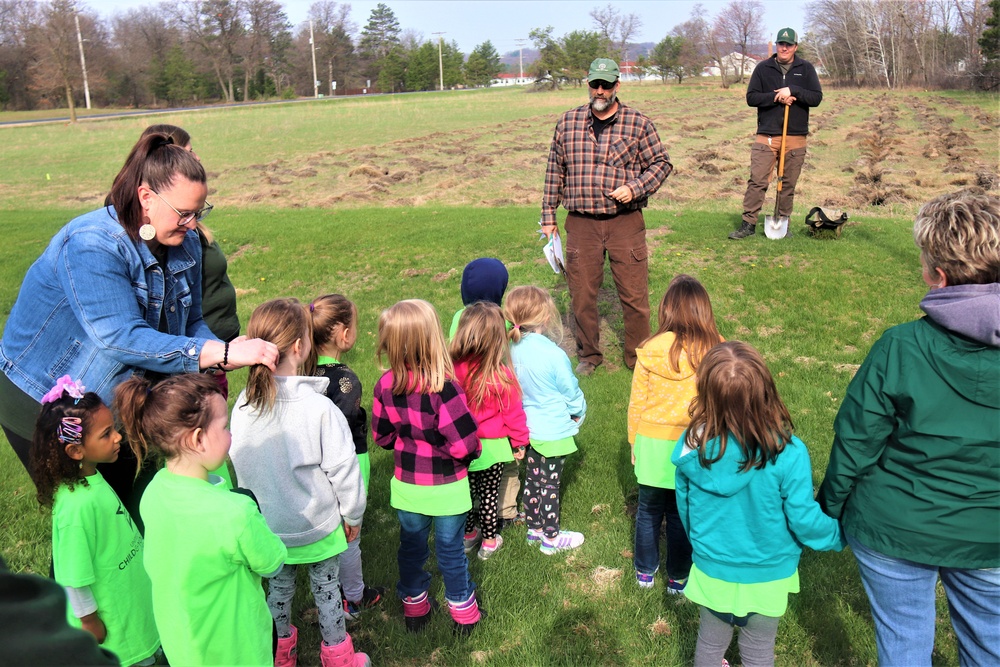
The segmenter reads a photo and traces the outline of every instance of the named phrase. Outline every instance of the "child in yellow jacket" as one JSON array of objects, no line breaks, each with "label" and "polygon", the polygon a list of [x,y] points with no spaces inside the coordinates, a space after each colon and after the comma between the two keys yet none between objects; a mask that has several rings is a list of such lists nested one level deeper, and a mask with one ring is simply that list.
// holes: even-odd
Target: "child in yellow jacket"
[{"label": "child in yellow jacket", "polygon": [[661,524],[666,516],[667,558],[667,592],[682,593],[691,565],[691,546],[679,517],[674,494],[675,468],[670,459],[676,442],[689,424],[688,406],[696,396],[696,368],[708,350],[723,340],[717,330],[710,300],[706,290],[695,278],[682,274],[672,280],[660,305],[658,331],[638,348],[628,411],[628,439],[632,448],[632,459],[639,487],[639,501],[636,519],[634,565],[639,586],[651,589],[659,563],[659,541]]}]

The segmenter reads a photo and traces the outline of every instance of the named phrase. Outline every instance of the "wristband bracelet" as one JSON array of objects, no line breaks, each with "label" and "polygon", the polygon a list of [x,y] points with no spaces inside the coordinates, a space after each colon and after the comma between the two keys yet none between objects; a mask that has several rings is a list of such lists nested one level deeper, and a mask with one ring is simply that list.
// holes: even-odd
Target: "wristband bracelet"
[{"label": "wristband bracelet", "polygon": [[228,365],[229,342],[227,340],[224,347],[224,356],[223,360],[220,365],[220,368],[224,366]]}]

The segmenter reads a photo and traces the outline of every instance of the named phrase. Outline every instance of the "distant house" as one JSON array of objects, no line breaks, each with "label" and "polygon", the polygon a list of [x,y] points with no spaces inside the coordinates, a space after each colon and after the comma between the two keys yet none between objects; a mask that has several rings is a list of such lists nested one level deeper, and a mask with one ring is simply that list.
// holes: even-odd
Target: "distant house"
[{"label": "distant house", "polygon": [[[736,51],[722,57],[722,64],[725,69],[727,76],[738,76],[742,67],[743,76],[749,76],[753,71],[759,61],[750,56],[744,56]],[[702,72],[702,76],[721,76],[720,67],[717,65],[712,65],[704,68]]]},{"label": "distant house", "polygon": [[630,81],[634,82],[641,81],[660,81],[659,75],[651,72],[642,73],[636,65],[635,61],[622,61],[619,65],[621,81]]},{"label": "distant house", "polygon": [[514,73],[500,73],[491,82],[491,86],[509,86],[528,85],[534,82],[534,78],[526,75],[522,77]]}]

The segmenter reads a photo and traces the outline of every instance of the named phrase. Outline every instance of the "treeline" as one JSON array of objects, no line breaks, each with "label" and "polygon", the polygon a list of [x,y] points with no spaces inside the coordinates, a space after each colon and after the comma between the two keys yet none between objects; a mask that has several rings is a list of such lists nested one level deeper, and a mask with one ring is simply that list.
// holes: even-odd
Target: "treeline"
[{"label": "treeline", "polygon": [[[72,0],[0,0],[0,109],[19,110],[68,106],[71,112],[89,96],[95,106],[155,107],[368,91],[398,92],[485,85],[505,69],[490,40],[479,45],[466,57],[455,43],[423,39],[403,30],[390,7],[379,3],[361,27],[351,21],[351,5],[321,0],[311,4],[307,20],[293,27],[278,0],[182,0],[132,8],[105,19]],[[806,4],[807,24],[800,27],[800,54],[814,61],[828,78],[839,84],[893,88],[909,85],[995,89],[1000,81],[1000,0],[813,0]],[[583,82],[590,61],[603,55],[632,63],[627,72],[682,82],[713,65],[724,87],[745,81],[747,58],[761,59],[776,26],[765,25],[762,0],[734,0],[712,17],[698,4],[687,21],[678,24],[647,53],[632,44],[642,26],[642,17],[622,13],[611,4],[590,11],[593,30],[577,30],[557,38],[552,27],[533,29],[529,35],[538,55],[524,70],[544,86]],[[80,52],[85,53],[87,78],[85,85]]]},{"label": "treeline", "polygon": [[[321,0],[311,6],[308,20],[294,27],[277,0],[181,0],[125,10],[106,20],[70,0],[0,0],[0,110],[80,106],[88,93],[95,106],[155,107],[216,101],[233,102],[261,99],[368,91],[392,92],[430,90],[461,85],[486,85],[503,69],[498,53],[489,41],[477,46],[467,59],[454,42],[421,41],[403,32],[390,7],[379,3],[361,29],[351,21],[350,5]],[[87,77],[85,91],[79,39],[83,40]]]}]

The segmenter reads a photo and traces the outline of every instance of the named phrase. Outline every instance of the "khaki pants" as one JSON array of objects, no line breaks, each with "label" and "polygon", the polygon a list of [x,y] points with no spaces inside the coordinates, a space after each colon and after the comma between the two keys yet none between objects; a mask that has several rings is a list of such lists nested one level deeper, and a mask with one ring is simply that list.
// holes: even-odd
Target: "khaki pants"
[{"label": "khaki pants", "polygon": [[599,317],[597,299],[599,289],[603,281],[605,256],[608,258],[622,308],[625,332],[624,361],[628,368],[633,368],[636,361],[635,348],[650,335],[649,321],[648,266],[644,219],[640,210],[619,215],[607,220],[597,220],[569,212],[565,225],[568,236],[566,250],[566,272],[576,326],[577,353],[580,360],[600,365],[604,359],[599,344]]},{"label": "khaki pants", "polygon": [[518,514],[517,504],[521,494],[521,488],[518,462],[515,460],[504,464],[502,477],[500,483],[500,488],[498,502],[498,507],[500,518],[506,520],[512,520],[517,518]]},{"label": "khaki pants", "polygon": [[[758,135],[751,149],[751,172],[743,202],[743,221],[752,225],[756,224],[779,159],[781,143],[781,136]],[[793,202],[796,184],[806,157],[807,149],[805,136],[786,136],[785,161],[782,188],[778,201],[778,216],[790,216],[793,209]]]}]

